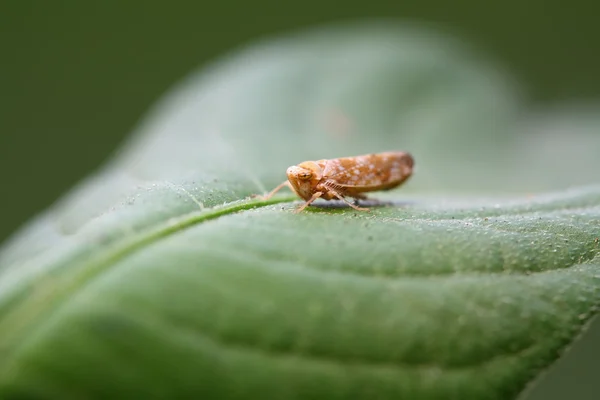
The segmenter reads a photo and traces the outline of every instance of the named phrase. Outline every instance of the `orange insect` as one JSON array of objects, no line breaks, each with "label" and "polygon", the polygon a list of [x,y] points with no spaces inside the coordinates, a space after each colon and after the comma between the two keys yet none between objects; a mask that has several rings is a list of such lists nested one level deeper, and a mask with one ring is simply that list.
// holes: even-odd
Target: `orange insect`
[{"label": "orange insect", "polygon": [[363,200],[368,198],[364,193],[373,191],[390,190],[400,185],[412,175],[414,163],[412,156],[405,152],[386,152],[352,157],[320,160],[316,161],[306,161],[294,166],[289,167],[286,172],[288,179],[262,198],[269,199],[286,185],[306,202],[295,211],[299,212],[319,198],[327,200],[338,199],[343,201],[351,207],[360,211],[368,211],[368,209],[359,207],[349,202],[345,197],[350,197]]}]

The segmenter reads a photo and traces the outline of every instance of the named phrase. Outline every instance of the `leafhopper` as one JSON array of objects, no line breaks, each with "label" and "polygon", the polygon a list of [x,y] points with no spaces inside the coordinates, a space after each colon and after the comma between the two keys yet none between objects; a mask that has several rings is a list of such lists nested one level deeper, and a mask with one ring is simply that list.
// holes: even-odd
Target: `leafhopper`
[{"label": "leafhopper", "polygon": [[306,201],[295,212],[300,212],[319,198],[327,200],[338,199],[343,201],[355,210],[368,211],[368,208],[359,207],[348,201],[346,197],[363,200],[367,199],[365,193],[370,192],[390,190],[402,184],[412,175],[414,164],[413,156],[406,152],[384,152],[380,153],[341,158],[306,161],[287,169],[286,174],[288,179],[282,183],[262,198],[266,200],[270,198],[281,189],[287,186]]}]

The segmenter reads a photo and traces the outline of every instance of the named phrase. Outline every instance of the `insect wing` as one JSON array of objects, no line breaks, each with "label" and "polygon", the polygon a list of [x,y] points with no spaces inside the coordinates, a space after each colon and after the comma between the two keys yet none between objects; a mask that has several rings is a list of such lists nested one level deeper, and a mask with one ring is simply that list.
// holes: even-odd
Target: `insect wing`
[{"label": "insect wing", "polygon": [[363,191],[375,190],[394,187],[400,184],[410,176],[412,171],[412,164],[407,164],[407,153],[387,153],[373,154],[361,156],[328,160],[324,173],[327,180],[338,187]]}]

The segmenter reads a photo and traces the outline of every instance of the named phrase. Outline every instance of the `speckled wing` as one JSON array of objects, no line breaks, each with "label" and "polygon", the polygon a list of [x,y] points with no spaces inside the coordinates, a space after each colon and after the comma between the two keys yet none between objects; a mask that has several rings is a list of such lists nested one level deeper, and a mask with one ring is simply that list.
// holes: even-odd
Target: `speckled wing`
[{"label": "speckled wing", "polygon": [[331,185],[339,188],[343,188],[348,192],[353,192],[357,193],[364,192],[390,189],[401,184],[411,175],[413,166],[413,159],[408,153],[402,152],[387,152],[385,153],[371,154],[352,157],[342,158],[327,160],[322,160],[325,166],[323,175],[323,179]]}]

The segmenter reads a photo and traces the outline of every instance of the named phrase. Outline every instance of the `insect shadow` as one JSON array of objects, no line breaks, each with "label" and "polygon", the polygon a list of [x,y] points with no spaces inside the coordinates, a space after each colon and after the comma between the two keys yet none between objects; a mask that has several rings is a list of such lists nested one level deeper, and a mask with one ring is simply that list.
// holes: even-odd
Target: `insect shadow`
[{"label": "insect shadow", "polygon": [[[400,200],[394,201],[372,200],[355,200],[354,204],[361,207],[370,208],[395,207],[406,207],[414,204],[414,201]],[[342,201],[329,201],[327,202],[316,202],[311,205],[307,210],[311,209],[315,211],[318,209],[326,210],[329,209],[352,209]]]}]

